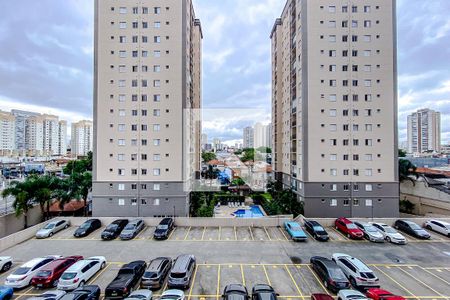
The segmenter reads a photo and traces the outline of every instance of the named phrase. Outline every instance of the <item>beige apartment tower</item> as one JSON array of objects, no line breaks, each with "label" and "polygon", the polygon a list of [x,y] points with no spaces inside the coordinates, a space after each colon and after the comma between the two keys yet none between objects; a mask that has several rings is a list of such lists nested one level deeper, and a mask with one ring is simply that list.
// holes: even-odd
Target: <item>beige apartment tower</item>
[{"label": "beige apartment tower", "polygon": [[201,105],[201,46],[202,34],[200,21],[196,18],[191,0],[145,0],[127,1],[95,0],[94,145],[93,196],[93,216],[189,216],[190,184],[198,173],[200,166],[200,137],[201,129],[198,111]]},{"label": "beige apartment tower", "polygon": [[396,0],[288,0],[280,18],[276,20],[271,34],[272,50],[272,129],[274,150],[273,161],[276,179],[295,191],[298,195],[298,200],[304,202],[306,217],[397,217],[399,212],[398,206],[399,196],[397,166],[397,93],[396,30]]},{"label": "beige apartment tower", "polygon": [[440,112],[429,109],[421,109],[407,116],[407,131],[408,153],[416,154],[433,152],[440,153],[441,151],[441,123]]},{"label": "beige apartment tower", "polygon": [[80,156],[85,156],[92,151],[93,139],[93,122],[88,120],[82,120],[71,125],[71,155],[75,157]]}]

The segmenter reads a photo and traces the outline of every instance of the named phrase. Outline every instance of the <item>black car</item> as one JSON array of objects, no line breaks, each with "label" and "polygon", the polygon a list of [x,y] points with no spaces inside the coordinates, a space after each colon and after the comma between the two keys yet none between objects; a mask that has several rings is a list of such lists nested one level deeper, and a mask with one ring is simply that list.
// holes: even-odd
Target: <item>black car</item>
[{"label": "black car", "polygon": [[333,292],[337,292],[342,289],[346,289],[350,288],[350,284],[347,278],[343,272],[335,262],[329,259],[322,257],[315,256],[310,259],[311,264],[313,269],[322,281],[324,286],[328,289]]},{"label": "black car", "polygon": [[252,300],[276,300],[278,295],[270,285],[264,284],[258,284],[253,287],[252,292]]},{"label": "black car", "polygon": [[424,229],[415,223],[411,221],[405,220],[397,220],[395,223],[394,228],[402,231],[410,235],[420,239],[430,239],[431,235]]},{"label": "black car", "polygon": [[128,223],[128,219],[118,219],[109,224],[101,234],[101,238],[104,240],[112,240],[118,237],[122,231]]},{"label": "black car", "polygon": [[137,284],[144,273],[147,264],[143,261],[134,261],[129,263],[122,266],[117,275],[110,284],[106,287],[105,292],[105,298],[112,299],[119,299],[126,298]]},{"label": "black car", "polygon": [[73,233],[74,237],[84,237],[88,236],[88,235],[101,227],[101,221],[98,219],[89,219],[79,226],[79,228]]},{"label": "black car", "polygon": [[172,266],[172,259],[167,257],[159,257],[150,261],[149,265],[142,278],[141,283],[141,288],[154,289],[158,289],[162,287],[165,279]]},{"label": "black car", "polygon": [[311,220],[309,221],[305,220],[304,224],[305,228],[316,240],[321,241],[328,241],[329,239],[328,233],[326,231],[317,221]]},{"label": "black car", "polygon": [[244,286],[240,284],[228,284],[224,289],[223,296],[222,294],[222,299],[227,300],[248,300],[249,298],[248,292],[245,286]]},{"label": "black car", "polygon": [[159,224],[156,228],[154,232],[154,239],[167,239],[170,233],[173,230],[174,226],[174,220],[171,218],[164,218]]},{"label": "black car", "polygon": [[83,286],[78,288],[64,295],[60,300],[99,300],[101,291],[99,286],[97,285],[85,285]]}]

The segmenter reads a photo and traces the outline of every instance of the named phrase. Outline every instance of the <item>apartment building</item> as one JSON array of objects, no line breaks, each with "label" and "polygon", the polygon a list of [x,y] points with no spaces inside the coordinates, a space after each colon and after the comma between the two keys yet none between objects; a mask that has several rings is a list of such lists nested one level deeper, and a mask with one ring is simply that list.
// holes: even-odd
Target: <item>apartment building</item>
[{"label": "apartment building", "polygon": [[71,154],[74,156],[85,156],[92,151],[93,141],[93,122],[88,120],[82,120],[71,125]]},{"label": "apartment building", "polygon": [[12,114],[8,112],[0,111],[0,155],[11,155],[15,149],[15,131],[16,117]]},{"label": "apartment building", "polygon": [[435,152],[440,153],[441,149],[441,127],[440,112],[429,109],[421,109],[407,116],[407,131],[408,153],[417,154],[427,152]]},{"label": "apartment building", "polygon": [[200,21],[196,17],[191,0],[170,1],[152,0],[122,1],[103,1],[95,0],[94,147],[93,194],[93,216],[188,216],[189,209],[190,184],[200,170],[200,123],[198,111],[201,105],[201,44],[202,34]]},{"label": "apartment building", "polygon": [[20,154],[25,154],[26,152],[26,141],[25,143],[26,135],[26,122],[27,118],[34,116],[38,116],[40,114],[38,113],[33,112],[18,110],[13,110],[15,109],[11,110],[11,114],[15,116],[16,117],[15,130],[15,150]]},{"label": "apartment building", "polygon": [[40,115],[35,116],[31,116],[25,119],[25,147],[27,155],[34,156],[38,156],[43,154],[44,146],[44,118]]},{"label": "apartment building", "polygon": [[250,126],[243,128],[243,148],[254,148],[254,128]]},{"label": "apartment building", "polygon": [[63,120],[60,120],[58,123],[58,146],[56,154],[59,155],[66,155],[67,153],[67,121]]},{"label": "apartment building", "polygon": [[396,33],[396,0],[357,0],[288,0],[280,18],[276,20],[271,33],[272,51],[272,109],[273,165],[276,179],[297,193],[299,201],[304,202],[306,216],[311,217],[396,217],[398,213],[399,194],[397,167],[397,90]]}]

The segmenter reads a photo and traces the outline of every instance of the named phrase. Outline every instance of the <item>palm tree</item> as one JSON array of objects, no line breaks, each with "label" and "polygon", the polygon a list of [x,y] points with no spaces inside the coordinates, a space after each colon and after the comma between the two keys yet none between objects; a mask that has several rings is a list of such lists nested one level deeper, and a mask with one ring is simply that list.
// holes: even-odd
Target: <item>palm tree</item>
[{"label": "palm tree", "polygon": [[90,189],[91,191],[92,185],[92,173],[88,171],[81,173],[75,173],[70,176],[70,182],[72,187],[73,195],[76,199],[82,199],[84,202],[84,215],[87,216],[87,199]]},{"label": "palm tree", "polygon": [[24,182],[12,181],[10,187],[6,188],[2,193],[3,197],[13,196],[15,199],[13,203],[13,207],[15,211],[16,216],[24,215],[24,229],[28,228],[28,213],[29,209],[33,207],[33,185],[31,181],[25,180]]},{"label": "palm tree", "polygon": [[410,180],[413,184],[414,186],[415,182],[414,180],[412,176],[416,177],[417,180],[418,176],[418,175],[416,171],[417,167],[412,163],[408,160],[404,159],[400,159],[399,162],[399,178],[400,182],[401,182],[405,180]]},{"label": "palm tree", "polygon": [[36,176],[33,178],[35,189],[34,197],[36,202],[40,205],[41,211],[44,219],[49,218],[49,214],[50,206],[52,202],[56,195],[55,191],[59,184],[60,179],[55,176],[46,175],[44,176]]}]

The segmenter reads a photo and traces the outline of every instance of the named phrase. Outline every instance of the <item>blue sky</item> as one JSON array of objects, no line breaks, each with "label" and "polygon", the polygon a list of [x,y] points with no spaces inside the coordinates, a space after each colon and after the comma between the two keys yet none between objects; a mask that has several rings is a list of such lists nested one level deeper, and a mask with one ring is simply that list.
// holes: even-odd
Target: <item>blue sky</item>
[{"label": "blue sky", "polygon": [[[0,109],[7,110],[18,108],[58,114],[71,121],[92,117],[93,25],[93,0],[67,0],[63,1],[47,0],[22,0],[18,1],[1,1],[0,40]],[[279,16],[284,5],[285,0],[193,0],[197,15],[202,21],[204,35],[203,46],[203,106],[209,108],[241,108],[241,114],[230,114],[214,122],[204,123],[209,137],[217,136],[224,140],[239,139],[242,127],[252,122],[250,116],[264,122],[269,120],[270,114],[271,75],[269,34],[275,18]],[[427,107],[442,111],[442,140],[450,142],[450,20],[450,0],[398,0],[398,51],[399,73],[399,130],[402,141],[406,136],[406,115],[417,108]]]}]

